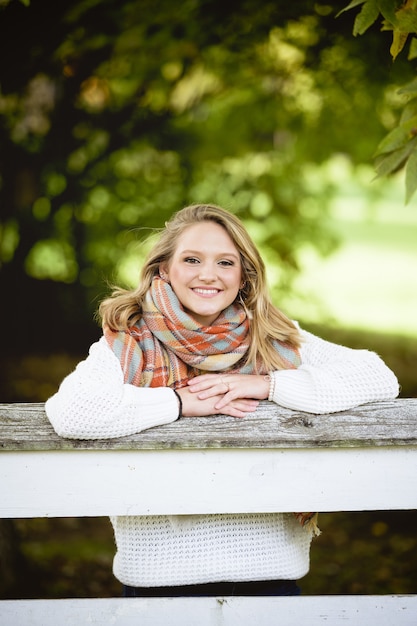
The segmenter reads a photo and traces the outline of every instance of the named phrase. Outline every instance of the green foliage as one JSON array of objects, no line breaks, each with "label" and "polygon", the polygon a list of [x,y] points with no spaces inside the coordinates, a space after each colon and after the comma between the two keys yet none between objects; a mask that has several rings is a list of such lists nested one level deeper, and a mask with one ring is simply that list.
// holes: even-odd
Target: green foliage
[{"label": "green foliage", "polygon": [[[375,165],[378,177],[395,173],[400,167],[405,167],[406,175],[406,204],[410,201],[417,188],[417,143],[415,139],[417,132],[417,89],[415,79],[410,84],[399,90],[399,94],[406,95],[410,98],[399,123],[379,144],[375,154]],[[340,13],[361,5],[361,9],[355,18],[353,32],[354,36],[363,34],[382,16],[382,30],[392,31],[392,41],[390,49],[391,56],[395,60],[411,37],[408,59],[412,60],[416,57],[417,43],[417,0],[407,0],[403,3],[396,0],[354,0]]]},{"label": "green foliage", "polygon": [[[185,0],[180,9],[170,0],[137,0],[89,2],[66,0],[52,4],[42,0],[24,7],[20,2],[2,3],[0,27],[0,146],[0,200],[2,207],[0,230],[0,268],[5,291],[14,294],[16,316],[1,323],[27,325],[26,302],[38,298],[41,282],[43,296],[68,325],[81,324],[90,317],[105,289],[105,281],[135,282],[145,239],[176,210],[193,202],[214,202],[229,208],[246,222],[269,262],[276,265],[276,294],[288,289],[297,270],[297,249],[308,242],[326,254],[334,243],[326,226],[328,202],[335,189],[309,176],[314,166],[340,151],[358,162],[369,160],[370,147],[379,142],[395,107],[384,95],[391,86],[375,72],[379,50],[353,49],[331,6],[301,2],[291,7],[271,0],[261,3],[245,0],[238,7],[215,0]],[[36,309],[30,312],[34,328],[42,326],[44,316]],[[374,101],[385,102],[376,112]]]}]

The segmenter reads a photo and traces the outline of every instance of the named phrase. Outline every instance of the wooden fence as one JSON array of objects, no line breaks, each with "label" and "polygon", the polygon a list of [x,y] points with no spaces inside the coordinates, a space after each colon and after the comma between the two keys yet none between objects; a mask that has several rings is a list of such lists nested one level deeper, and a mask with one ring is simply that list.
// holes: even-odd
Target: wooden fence
[{"label": "wooden fence", "polygon": [[[263,401],[254,414],[240,420],[223,416],[185,419],[132,436],[109,440],[88,441],[62,439],[55,434],[46,417],[43,404],[0,405],[0,518],[130,515],[226,513],[248,512],[401,510],[417,508],[417,399],[399,399],[389,402],[374,403],[336,414],[316,415],[287,410]],[[0,602],[0,625],[45,626],[60,623],[81,626],[85,624],[190,626],[283,625],[353,624],[387,626],[417,626],[417,595],[382,595],[378,596],[313,596],[281,598],[231,597],[209,598],[115,598],[44,600],[4,600]]]}]

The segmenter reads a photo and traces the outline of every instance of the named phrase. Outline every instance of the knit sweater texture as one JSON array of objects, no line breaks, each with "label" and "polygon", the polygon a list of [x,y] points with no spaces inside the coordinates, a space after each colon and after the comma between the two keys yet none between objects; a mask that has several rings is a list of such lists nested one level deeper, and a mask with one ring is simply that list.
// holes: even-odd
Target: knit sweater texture
[{"label": "knit sweater texture", "polygon": [[[299,524],[292,514],[272,513],[247,514],[167,516],[127,516],[110,518],[114,528],[117,550],[114,562],[114,574],[122,583],[133,586],[167,586],[224,581],[250,581],[274,579],[297,579],[308,573],[311,532]],[[141,388],[125,383],[119,361],[103,337],[91,346],[89,354],[62,382],[57,393],[46,402],[46,413],[56,432],[63,437],[82,439],[112,438],[133,434],[149,428],[169,423],[178,419],[178,401],[171,388]],[[296,370],[281,370],[274,373],[275,381],[274,401],[285,408],[320,414],[345,410],[369,402],[396,398],[399,390],[397,378],[376,354],[365,350],[355,350],[328,342],[302,330],[301,365]]]}]

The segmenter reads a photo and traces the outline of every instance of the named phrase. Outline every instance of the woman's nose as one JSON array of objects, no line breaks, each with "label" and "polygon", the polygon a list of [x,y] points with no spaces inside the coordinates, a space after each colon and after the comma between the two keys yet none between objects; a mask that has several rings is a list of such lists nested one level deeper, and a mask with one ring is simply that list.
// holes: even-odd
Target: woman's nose
[{"label": "woman's nose", "polygon": [[207,281],[211,281],[216,279],[216,267],[211,264],[207,263],[205,264],[201,264],[200,266],[199,275],[199,279]]}]

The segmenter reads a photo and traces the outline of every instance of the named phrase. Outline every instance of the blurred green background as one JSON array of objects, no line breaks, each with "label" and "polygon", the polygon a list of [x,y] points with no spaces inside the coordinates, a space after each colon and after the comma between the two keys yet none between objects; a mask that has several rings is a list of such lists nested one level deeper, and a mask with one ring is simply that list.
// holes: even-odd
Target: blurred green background
[{"label": "blurred green background", "polygon": [[[59,2],[0,0],[0,281],[3,296],[0,314],[2,331],[0,402],[43,402],[101,334],[92,316],[110,283],[135,284],[148,238],[177,209],[194,202],[214,202],[240,215],[262,251],[276,303],[309,330],[333,341],[377,351],[399,376],[403,397],[417,397],[417,212],[415,199],[405,206],[403,173],[376,181],[371,158],[381,138],[395,126],[406,101],[397,88],[414,77],[415,68],[405,55],[393,63],[389,54],[390,35],[375,25],[363,39],[352,37],[352,15],[337,15],[347,2],[316,2],[185,0],[179,5],[168,0],[63,0]],[[121,589],[112,576],[113,537],[108,519],[68,519],[4,520],[0,527],[0,597],[59,597],[119,595]],[[322,534],[313,544],[311,573],[301,582],[305,593],[416,593],[417,563],[416,512],[337,513],[321,515]]]}]

